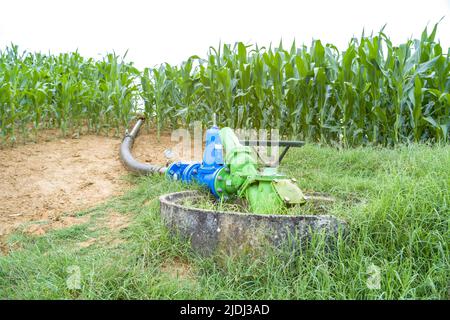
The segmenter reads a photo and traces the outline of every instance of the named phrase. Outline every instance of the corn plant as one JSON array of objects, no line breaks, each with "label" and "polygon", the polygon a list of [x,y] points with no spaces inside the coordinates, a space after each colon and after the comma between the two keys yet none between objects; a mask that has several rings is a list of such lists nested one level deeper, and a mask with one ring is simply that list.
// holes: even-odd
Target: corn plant
[{"label": "corn plant", "polygon": [[[210,48],[205,59],[194,55],[175,67],[166,63],[140,71],[115,53],[109,54],[99,61],[84,58],[77,52],[56,55],[21,52],[14,44],[0,52],[0,135],[3,141],[14,142],[19,133],[25,136],[42,128],[58,127],[63,135],[74,131],[79,133],[85,128],[96,133],[108,132],[112,127],[118,135],[136,112],[144,112],[157,129],[158,135],[165,128],[191,125],[195,120],[209,126],[214,112],[220,125],[238,128],[279,129],[282,136],[317,142],[351,146],[369,144],[393,145],[406,142],[448,142],[450,121],[450,49],[444,50],[436,39],[437,23],[429,33],[426,28],[419,39],[412,39],[395,46],[381,28],[378,33],[351,39],[344,51],[315,39],[310,46],[293,44],[286,50],[281,42],[277,46],[261,47],[238,43],[234,45],[224,44]],[[143,102],[143,110],[137,108]]]},{"label": "corn plant", "polygon": [[[191,57],[178,68],[164,65],[165,75],[171,84],[170,94],[165,93],[164,103],[154,103],[157,108],[162,105],[168,112],[164,118],[180,125],[187,125],[197,119],[207,125],[212,113],[216,113],[221,124],[238,128],[247,127],[270,129],[278,128],[282,135],[327,143],[337,143],[346,145],[375,144],[391,145],[411,141],[449,141],[450,105],[449,101],[450,71],[449,56],[435,40],[437,24],[429,34],[425,28],[420,39],[410,40],[395,47],[383,30],[374,35],[351,39],[346,50],[341,52],[331,44],[323,45],[320,40],[314,40],[309,48],[305,46],[297,47],[295,41],[287,51],[281,43],[275,48],[260,48],[237,43],[233,46],[226,44],[209,50],[207,59],[196,59],[198,65],[193,69]],[[143,88],[143,95],[152,90],[158,95],[167,90],[159,84],[151,88]],[[160,78],[160,71],[154,69],[155,81]]]}]

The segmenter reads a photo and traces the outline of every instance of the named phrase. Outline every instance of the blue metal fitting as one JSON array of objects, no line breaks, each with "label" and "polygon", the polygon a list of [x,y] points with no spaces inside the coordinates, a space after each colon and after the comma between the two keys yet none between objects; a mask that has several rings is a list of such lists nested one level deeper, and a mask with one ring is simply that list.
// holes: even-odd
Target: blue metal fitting
[{"label": "blue metal fitting", "polygon": [[180,162],[180,161],[172,163],[168,168],[166,172],[166,176],[174,180],[180,180],[187,183],[195,182],[201,185],[206,185],[214,196],[219,197],[219,195],[215,189],[214,184],[218,171],[224,166],[223,153],[223,148],[219,133],[219,129],[216,125],[206,131],[206,143],[202,163],[196,162]]},{"label": "blue metal fitting", "polygon": [[166,171],[166,176],[171,179],[174,180],[178,180],[182,179],[182,175],[184,170],[189,164],[190,163],[186,163],[178,161],[171,164]]},{"label": "blue metal fitting", "polygon": [[194,162],[185,167],[185,168],[182,173],[182,181],[187,183],[191,183],[192,181],[196,181],[197,179],[198,174],[198,170],[201,165],[202,164],[198,162]]},{"label": "blue metal fitting", "polygon": [[221,167],[214,167],[210,168],[202,166],[200,166],[198,170],[198,173],[196,177],[196,181],[201,185],[204,185],[208,187],[213,195],[217,197],[219,197],[219,196],[214,187],[215,183],[214,184],[217,175]]},{"label": "blue metal fitting", "polygon": [[223,166],[224,162],[223,157],[223,148],[220,137],[219,133],[219,129],[216,125],[206,131],[206,141],[205,148],[202,165],[204,167],[209,167],[216,168],[220,166]]}]

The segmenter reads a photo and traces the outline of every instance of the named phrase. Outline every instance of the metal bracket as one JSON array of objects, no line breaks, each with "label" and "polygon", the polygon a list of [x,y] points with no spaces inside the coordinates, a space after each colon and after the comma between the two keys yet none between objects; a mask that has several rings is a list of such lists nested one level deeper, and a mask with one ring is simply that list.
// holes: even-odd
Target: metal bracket
[{"label": "metal bracket", "polygon": [[[254,147],[261,146],[283,146],[285,147],[281,153],[278,160],[278,164],[280,164],[283,159],[288,151],[290,147],[301,147],[305,145],[305,141],[285,141],[265,140],[240,140],[240,144],[241,143],[246,146],[250,146]],[[255,150],[255,151],[259,159],[263,160],[262,159],[260,155],[256,149]],[[269,166],[273,166],[273,164],[268,164]]]}]

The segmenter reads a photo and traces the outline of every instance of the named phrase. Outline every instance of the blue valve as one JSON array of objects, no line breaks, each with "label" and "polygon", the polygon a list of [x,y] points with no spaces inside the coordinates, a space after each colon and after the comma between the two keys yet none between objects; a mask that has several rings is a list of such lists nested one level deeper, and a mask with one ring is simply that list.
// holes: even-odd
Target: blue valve
[{"label": "blue valve", "polygon": [[180,180],[186,183],[196,182],[201,185],[206,185],[214,196],[219,197],[214,187],[214,182],[218,172],[224,165],[223,154],[223,145],[222,145],[219,133],[219,128],[214,124],[206,133],[206,142],[202,162],[183,162],[179,161],[171,164],[166,172],[167,177],[174,180]]}]

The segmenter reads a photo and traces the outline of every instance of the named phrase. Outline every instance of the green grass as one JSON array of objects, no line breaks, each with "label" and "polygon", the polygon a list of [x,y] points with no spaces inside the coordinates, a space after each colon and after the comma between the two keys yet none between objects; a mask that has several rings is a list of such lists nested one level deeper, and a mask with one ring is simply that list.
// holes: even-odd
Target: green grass
[{"label": "green grass", "polygon": [[[196,196],[194,199],[190,198],[180,202],[184,206],[203,209],[220,211],[237,212],[250,213],[252,212],[244,198],[234,198],[226,200],[218,200],[211,194],[202,192],[200,196]],[[353,199],[337,198],[333,198],[325,201],[319,199],[315,201],[310,200],[303,204],[291,206],[286,208],[282,208],[276,214],[289,215],[308,215],[325,214],[335,207],[345,205],[351,205]],[[320,194],[320,196],[325,196],[329,198],[329,194]]]},{"label": "green grass", "polygon": [[[336,197],[349,200],[342,205],[332,207],[332,214],[348,220],[351,230],[349,237],[339,241],[335,250],[330,252],[321,239],[316,239],[296,257],[285,251],[268,251],[262,256],[217,256],[203,259],[192,252],[186,243],[170,237],[159,216],[158,195],[184,189],[180,184],[167,182],[161,177],[132,178],[137,186],[127,193],[83,214],[90,215],[90,220],[85,224],[52,232],[40,237],[18,233],[10,237],[9,244],[13,249],[8,255],[0,256],[0,298],[52,298],[122,299],[127,298],[171,298],[217,299],[221,298],[308,299],[449,299],[450,148],[446,146],[411,145],[389,149],[377,148],[337,149],[310,145],[288,153],[283,169],[298,180],[303,189],[329,193]],[[126,216],[130,222],[127,228],[120,230],[110,230],[103,224],[110,211]],[[381,277],[380,289],[369,289],[366,284],[369,268],[372,264],[379,268]],[[78,266],[81,274],[81,289],[68,289],[66,282],[72,266]],[[92,246],[81,248],[79,243],[93,238],[98,240]]]}]

